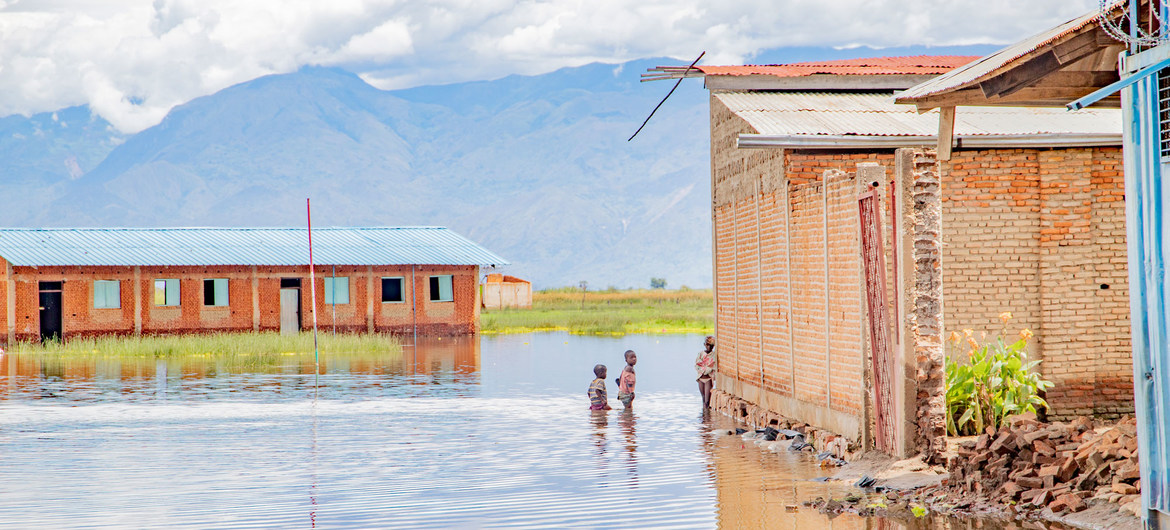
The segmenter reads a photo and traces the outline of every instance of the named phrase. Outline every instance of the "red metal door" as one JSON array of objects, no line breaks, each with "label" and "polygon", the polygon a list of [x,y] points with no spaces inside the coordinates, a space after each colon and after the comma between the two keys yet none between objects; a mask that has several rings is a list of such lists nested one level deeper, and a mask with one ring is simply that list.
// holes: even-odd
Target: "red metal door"
[{"label": "red metal door", "polygon": [[875,431],[874,436],[876,449],[887,454],[896,454],[896,428],[900,423],[895,409],[894,390],[894,350],[890,335],[889,308],[886,292],[884,246],[881,230],[879,195],[872,189],[859,197],[860,232],[862,261],[864,270],[865,300],[868,316],[868,327],[871,350],[873,379],[872,396],[874,407]]}]

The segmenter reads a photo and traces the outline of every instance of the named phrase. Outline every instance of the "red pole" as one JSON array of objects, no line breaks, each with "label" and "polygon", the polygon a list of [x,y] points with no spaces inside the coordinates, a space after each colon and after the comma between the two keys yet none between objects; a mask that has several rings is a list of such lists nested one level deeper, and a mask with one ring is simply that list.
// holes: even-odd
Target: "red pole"
[{"label": "red pole", "polygon": [[317,331],[317,323],[315,289],[315,278],[312,251],[311,220],[311,212],[310,201],[307,197],[306,201],[309,250],[310,284],[311,297],[314,340],[314,344],[315,374],[319,372],[319,355]]}]

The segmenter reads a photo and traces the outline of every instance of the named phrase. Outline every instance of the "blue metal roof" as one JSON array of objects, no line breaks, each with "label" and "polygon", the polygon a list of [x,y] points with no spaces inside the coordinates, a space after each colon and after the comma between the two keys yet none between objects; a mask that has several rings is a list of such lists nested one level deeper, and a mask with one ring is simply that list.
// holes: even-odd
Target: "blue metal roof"
[{"label": "blue metal roof", "polygon": [[[15,266],[191,266],[236,265],[278,266],[306,265],[308,261],[308,234],[303,228],[44,228],[40,229],[0,229],[0,256]],[[316,264],[347,265],[507,265],[508,261],[444,227],[366,227],[362,228],[313,228],[313,257]]]}]

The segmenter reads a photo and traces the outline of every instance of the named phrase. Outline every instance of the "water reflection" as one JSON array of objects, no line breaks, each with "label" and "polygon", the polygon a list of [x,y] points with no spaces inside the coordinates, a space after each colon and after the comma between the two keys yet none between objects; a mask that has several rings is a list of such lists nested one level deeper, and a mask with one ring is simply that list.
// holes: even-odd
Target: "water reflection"
[{"label": "water reflection", "polygon": [[[323,354],[319,394],[315,394],[313,356],[259,355],[249,358],[128,359],[8,355],[0,364],[0,507],[5,525],[18,528],[107,527],[165,528],[340,527],[659,527],[862,528],[875,523],[847,515],[831,520],[803,507],[793,514],[785,508],[817,495],[842,495],[848,486],[807,481],[823,473],[807,455],[766,453],[735,436],[715,436],[712,429],[736,427],[727,417],[702,415],[690,365],[702,337],[571,337],[563,333],[420,342],[417,348],[376,355]],[[596,362],[618,367],[625,349],[639,351],[638,410],[589,411],[585,393]]]},{"label": "water reflection", "polygon": [[[62,399],[72,401],[120,401],[150,398],[215,399],[225,392],[244,399],[282,399],[305,394],[320,384],[331,397],[341,397],[363,390],[387,390],[393,393],[411,394],[466,395],[474,392],[479,382],[480,342],[477,338],[420,338],[417,347],[408,345],[399,350],[376,354],[366,353],[324,352],[319,356],[323,377],[314,380],[314,355],[259,352],[253,355],[204,355],[157,358],[142,356],[107,356],[100,354],[7,354],[0,363],[0,400],[19,399]],[[435,386],[435,391],[419,389],[428,385]]]}]

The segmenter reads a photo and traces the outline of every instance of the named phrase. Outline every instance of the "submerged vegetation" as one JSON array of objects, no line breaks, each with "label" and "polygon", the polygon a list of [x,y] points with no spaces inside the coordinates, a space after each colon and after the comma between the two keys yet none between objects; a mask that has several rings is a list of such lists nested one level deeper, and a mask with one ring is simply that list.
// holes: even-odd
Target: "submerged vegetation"
[{"label": "submerged vegetation", "polygon": [[[309,332],[286,336],[276,332],[223,332],[219,333],[161,336],[108,336],[70,339],[65,341],[19,342],[12,345],[11,352],[80,355],[99,355],[105,357],[127,356],[160,358],[195,355],[250,357],[314,353],[313,334]],[[388,334],[339,334],[321,333],[318,340],[320,353],[383,353],[396,352],[401,349],[398,341]]]},{"label": "submerged vegetation", "polygon": [[532,309],[508,309],[484,311],[481,318],[482,333],[519,333],[541,331],[568,331],[575,334],[685,333],[711,333],[714,325],[713,293],[711,289],[688,289],[684,287],[676,290],[652,289],[588,291],[577,288],[563,288],[533,292]]}]

